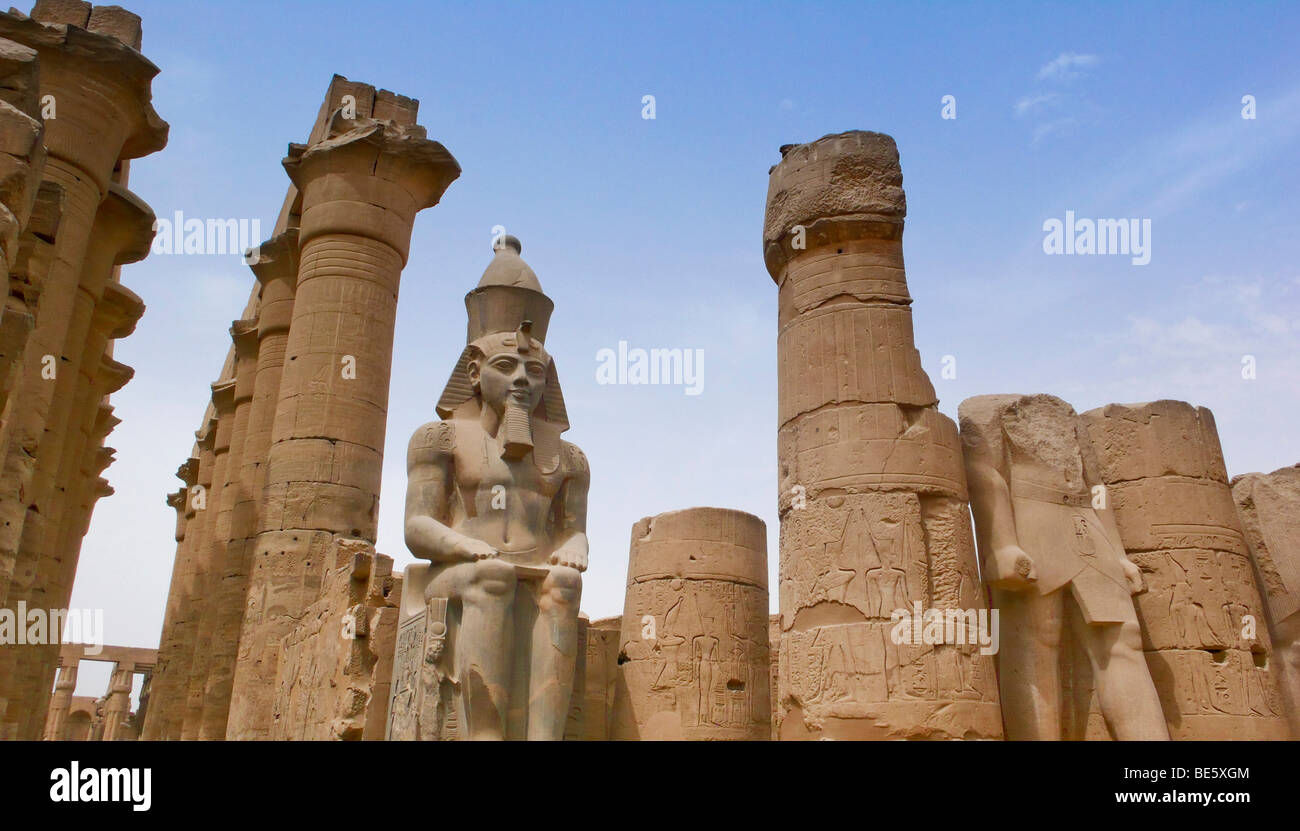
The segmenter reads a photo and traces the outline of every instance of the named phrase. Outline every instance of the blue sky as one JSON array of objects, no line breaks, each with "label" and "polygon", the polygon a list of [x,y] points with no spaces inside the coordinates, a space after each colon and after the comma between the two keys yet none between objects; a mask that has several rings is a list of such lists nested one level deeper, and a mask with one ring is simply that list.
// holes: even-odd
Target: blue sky
[{"label": "blue sky", "polygon": [[[770,571],[776,574],[776,290],[762,263],[760,242],[768,172],[781,146],[848,129],[881,130],[899,142],[909,209],[905,247],[918,347],[948,415],[971,394],[1053,392],[1082,410],[1110,402],[1181,398],[1214,410],[1231,474],[1300,462],[1300,253],[1297,156],[1300,143],[1300,7],[1281,4],[685,4],[196,3],[128,2],[144,18],[144,53],[163,69],[153,85],[156,110],[172,125],[168,148],[133,164],[131,185],[161,217],[258,218],[269,235],[288,183],[280,164],[287,142],[304,140],[333,72],[420,99],[420,122],[457,157],[465,173],[416,224],[399,306],[378,549],[408,564],[401,533],[405,440],[427,420],[464,342],[464,297],[489,261],[492,226],[514,233],[556,307],[547,346],[556,359],[573,427],[566,437],[584,447],[593,470],[589,528],[592,548],[583,605],[593,618],[621,613],[630,527],[639,517],[699,504],[741,508],[768,522]],[[173,512],[162,502],[185,458],[252,280],[238,256],[157,256],[124,269],[122,279],[149,304],[136,333],[115,348],[137,376],[113,401],[123,422],[109,440],[119,459],[106,473],[118,493],[100,502],[82,552],[73,606],[104,608],[109,643],[156,645],[174,556]],[[704,349],[704,392],[687,397],[680,387],[598,386],[596,353],[623,340],[640,347]],[[1151,219],[1152,261],[1139,267],[1123,256],[1046,256],[1042,223],[1070,211],[1081,217]],[[941,119],[942,96],[956,97],[957,119]],[[1243,95],[1256,96],[1257,118],[1242,119]],[[642,96],[655,95],[656,119],[642,119]],[[1255,357],[1256,378],[1241,378],[1244,355]],[[941,378],[944,355],[955,358],[956,378]],[[93,672],[78,692],[99,694]]]}]

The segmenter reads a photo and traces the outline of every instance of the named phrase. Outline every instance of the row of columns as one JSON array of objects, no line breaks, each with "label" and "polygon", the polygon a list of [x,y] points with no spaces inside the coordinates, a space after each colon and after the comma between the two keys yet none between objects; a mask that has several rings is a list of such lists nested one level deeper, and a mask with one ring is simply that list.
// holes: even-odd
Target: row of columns
[{"label": "row of columns", "polygon": [[[144,309],[141,300],[117,282],[118,266],[144,258],[152,238],[153,213],[126,188],[128,161],[163,148],[168,130],[150,104],[150,83],[158,69],[140,54],[139,18],[119,8],[75,2],[38,2],[29,18],[15,11],[0,14],[2,48],[30,61],[37,106],[21,113],[40,125],[44,159],[40,172],[42,184],[20,207],[33,227],[16,239],[9,278],[20,282],[4,324],[23,324],[23,312],[33,317],[27,337],[0,336],[6,346],[21,340],[21,348],[8,352],[0,439],[0,605],[57,611],[68,606],[82,538],[96,499],[112,492],[100,475],[113,456],[101,443],[116,422],[104,400],[131,378],[131,369],[111,359],[111,340],[129,335]],[[41,734],[58,659],[57,643],[0,651],[0,737],[35,739]]]},{"label": "row of columns", "polygon": [[184,487],[167,498],[177,512],[177,552],[146,739],[265,739],[269,736],[281,640],[317,597],[329,552],[341,538],[374,542],[398,287],[416,212],[435,204],[460,170],[452,156],[415,124],[416,102],[335,76],[310,143],[292,146],[284,164],[293,184],[275,236],[258,248],[250,265],[257,280],[256,300],[231,329],[232,347],[192,458],[180,469]]},{"label": "row of columns", "polygon": [[95,703],[102,702],[102,715],[85,738],[106,741],[130,740],[136,738],[129,723],[134,675],[144,674],[137,720],[145,714],[150,696],[150,687],[156,659],[156,651],[117,647],[101,647],[103,654],[93,655],[83,653],[81,645],[70,645],[63,648],[58,661],[58,675],[44,723],[43,738],[48,741],[61,741],[75,738],[68,720],[75,707],[75,694],[80,666],[83,660],[102,661],[112,664],[108,687],[103,697]]}]

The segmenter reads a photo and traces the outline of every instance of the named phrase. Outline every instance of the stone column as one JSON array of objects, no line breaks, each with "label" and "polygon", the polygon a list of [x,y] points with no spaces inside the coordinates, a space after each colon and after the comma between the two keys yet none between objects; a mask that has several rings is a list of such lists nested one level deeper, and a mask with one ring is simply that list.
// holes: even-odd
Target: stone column
[{"label": "stone column", "polygon": [[[74,295],[64,349],[53,384],[54,396],[46,422],[46,436],[32,474],[33,493],[47,495],[43,505],[44,520],[25,525],[18,557],[35,565],[35,578],[26,598],[30,607],[60,608],[67,602],[63,590],[72,586],[55,586],[52,581],[64,552],[59,547],[67,495],[81,460],[83,429],[93,421],[102,392],[86,395],[95,386],[92,379],[110,339],[129,336],[144,309],[140,299],[116,283],[116,292],[104,297],[117,265],[143,260],[147,255],[153,235],[154,214],[138,197],[115,183],[99,206]],[[83,359],[88,361],[91,372],[82,372]]]},{"label": "stone column", "polygon": [[195,614],[197,624],[190,667],[182,740],[196,740],[200,738],[203,714],[203,702],[213,635],[220,599],[218,591],[223,571],[225,547],[219,525],[221,494],[225,489],[234,423],[236,381],[230,380],[212,384],[212,403],[217,416],[213,444],[213,482],[208,494],[208,507],[204,520],[204,543],[199,556],[195,583],[197,592],[196,603],[200,607]]},{"label": "stone column", "polygon": [[398,286],[416,212],[435,205],[460,168],[442,145],[426,139],[423,128],[364,119],[345,121],[336,113],[328,137],[310,147],[294,145],[284,165],[302,196],[300,234],[301,258],[268,464],[261,532],[255,546],[240,649],[250,653],[237,663],[228,732],[230,739],[265,739],[270,729],[279,642],[318,593],[325,556],[338,536],[374,542]]},{"label": "stone column", "polygon": [[1114,404],[1082,413],[1080,434],[1095,455],[1108,506],[1113,509],[1122,542],[1131,560],[1141,568],[1147,591],[1134,597],[1148,662],[1173,740],[1286,739],[1289,732],[1270,658],[1271,647],[1262,605],[1228,481],[1214,418],[1209,410],[1175,400],[1131,405]]},{"label": "stone column", "polygon": [[260,507],[290,323],[298,264],[298,232],[295,227],[262,244],[251,267],[261,287],[256,325],[249,335],[254,341],[243,346],[245,358],[251,360],[251,377],[245,380],[250,397],[227,543],[227,566],[216,630],[208,689],[205,696],[205,729],[202,739],[225,739],[236,661],[250,650],[240,650],[240,635],[246,603],[252,550],[260,527]]},{"label": "stone column", "polygon": [[915,348],[902,249],[905,203],[898,152],[892,137],[855,130],[782,149],[782,161],[771,169],[764,232],[764,260],[779,289],[778,343],[780,572],[781,633],[778,705],[781,738],[1000,738],[1001,721],[992,660],[967,645],[894,644],[890,619],[894,609],[975,610],[988,605],[978,580],[961,449],[955,423],[937,411],[937,398]]},{"label": "stone column", "polygon": [[169,708],[165,740],[180,740],[184,734],[184,726],[189,710],[189,686],[199,625],[204,605],[203,582],[206,575],[203,565],[208,547],[208,519],[214,509],[211,500],[213,473],[213,446],[216,436],[217,418],[210,418],[202,430],[195,433],[198,456],[197,480],[190,497],[192,516],[188,524],[186,538],[188,561],[183,572],[185,579],[177,618],[175,640],[175,656],[168,667],[169,683],[176,684]]},{"label": "stone column", "polygon": [[129,736],[130,732],[125,722],[130,714],[130,695],[133,683],[134,665],[127,663],[119,663],[114,665],[110,680],[110,684],[104,709],[104,720],[103,741],[116,741]]},{"label": "stone column", "polygon": [[[34,574],[25,598],[29,608],[65,609],[70,599],[82,539],[89,516],[81,513],[81,501],[94,481],[79,476],[88,450],[87,443],[102,397],[121,388],[134,374],[116,362],[103,363],[110,341],[131,334],[145,307],[139,297],[112,280],[116,266],[145,258],[153,235],[153,213],[133,194],[115,183],[97,213],[72,311],[65,352],[54,380],[55,394],[46,424],[46,437],[33,471],[32,486],[35,493],[45,494],[45,517],[25,525],[19,548],[19,560],[33,565]],[[52,644],[24,654],[34,662],[16,672],[38,701],[47,694],[58,661],[58,645]]]},{"label": "stone column", "polygon": [[1266,474],[1252,473],[1232,478],[1231,488],[1268,613],[1273,647],[1273,655],[1293,738],[1300,738],[1300,464]]},{"label": "stone column", "polygon": [[178,711],[178,687],[175,664],[178,660],[182,633],[180,623],[184,619],[190,599],[187,592],[193,577],[193,543],[198,534],[192,495],[197,480],[199,458],[192,457],[178,468],[176,475],[182,482],[181,489],[168,496],[168,504],[177,509],[177,525],[175,533],[177,544],[160,642],[158,662],[153,674],[151,689],[151,706],[144,722],[142,739],[151,741],[171,738],[168,723],[175,718]]},{"label": "stone column", "polygon": [[[15,559],[10,598],[29,594],[35,574],[35,564],[19,560],[16,553],[28,519],[41,523],[48,509],[49,489],[32,488],[36,459],[49,456],[49,446],[41,447],[54,397],[60,356],[65,354],[73,304],[96,209],[106,193],[117,159],[137,158],[163,148],[167,131],[150,104],[150,81],[158,70],[135,49],[111,35],[90,31],[80,25],[51,26],[38,19],[0,13],[0,36],[37,50],[41,96],[52,96],[58,115],[46,121],[45,142],[48,154],[43,176],[63,189],[64,202],[61,223],[48,273],[44,275],[38,319],[24,350],[22,376],[11,396],[0,444],[6,450],[0,474],[0,562]],[[14,675],[0,668],[0,699],[13,699]],[[11,700],[3,722],[13,724],[17,716]],[[90,26],[88,4],[84,26]]]},{"label": "stone column", "polygon": [[175,492],[167,495],[165,503],[177,513],[174,535],[177,547],[169,589],[160,641],[159,662],[150,679],[151,692],[155,705],[147,714],[141,713],[141,739],[149,741],[159,740],[163,734],[160,700],[157,694],[161,688],[155,678],[161,674],[164,666],[164,654],[169,653],[169,637],[175,628],[176,605],[179,601],[181,552],[186,534],[186,507],[188,500],[188,487],[184,485]]},{"label": "stone column", "polygon": [[714,508],[693,508],[641,519],[632,529],[626,596],[620,637],[619,690],[616,698],[611,739],[619,740],[769,740],[771,735],[769,668],[766,527],[761,519],[743,512]]},{"label": "stone column", "polygon": [[240,589],[246,587],[244,561],[243,536],[236,539],[232,520],[237,504],[246,503],[250,484],[241,478],[257,364],[258,327],[256,319],[235,321],[230,330],[233,342],[235,375],[230,448],[225,466],[225,480],[218,496],[213,556],[215,565],[210,621],[212,630],[203,695],[203,710],[199,738],[203,740],[224,740],[239,629],[230,624],[241,619],[245,599]]},{"label": "stone column", "polygon": [[74,661],[61,666],[52,698],[44,735],[45,741],[60,741],[65,740],[64,730],[71,707],[71,701],[76,687],[79,663]]},{"label": "stone column", "polygon": [[[118,422],[103,399],[124,387],[135,374],[131,368],[107,357],[111,340],[131,334],[145,307],[137,296],[117,282],[90,286],[96,298],[91,312],[89,298],[81,298],[78,307],[90,313],[86,322],[74,321],[83,347],[62,374],[65,379],[75,370],[77,374],[66,395],[71,403],[62,424],[57,477],[51,483],[53,496],[48,502],[52,514],[47,523],[26,528],[19,551],[28,553],[27,560],[35,563],[35,578],[27,601],[30,608],[66,609],[70,602],[82,541],[88,530],[92,509],[100,493],[99,474],[112,462],[112,452],[102,453],[101,443]],[[14,674],[25,689],[28,731],[40,729],[34,714],[43,712],[57,666],[59,645],[49,644],[24,653]],[[98,245],[92,245],[92,257],[86,263],[103,266],[106,274],[112,271],[111,256],[98,260]]]},{"label": "stone column", "polygon": [[[17,261],[23,231],[32,215],[38,195],[46,153],[43,141],[44,127],[40,117],[39,94],[39,72],[36,51],[11,41],[0,40],[0,101],[9,106],[0,107],[0,134],[5,138],[0,154],[6,184],[0,196],[0,266],[8,291],[0,307],[0,414],[4,410],[27,340],[35,324],[34,310],[28,303],[22,279],[16,279],[11,270]],[[0,588],[0,603],[4,602],[5,591]],[[9,571],[0,565],[0,574]],[[5,450],[0,445],[0,457]]]},{"label": "stone column", "polygon": [[611,737],[611,727],[619,680],[618,656],[622,625],[620,616],[590,622],[586,628],[582,741],[608,741]]}]

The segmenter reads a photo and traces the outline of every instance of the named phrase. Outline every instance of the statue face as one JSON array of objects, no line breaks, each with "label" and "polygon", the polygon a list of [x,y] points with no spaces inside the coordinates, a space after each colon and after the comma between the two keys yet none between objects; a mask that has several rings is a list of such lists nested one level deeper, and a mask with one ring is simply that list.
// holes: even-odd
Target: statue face
[{"label": "statue face", "polygon": [[547,370],[546,363],[538,357],[536,352],[521,355],[516,351],[506,350],[472,361],[468,368],[470,381],[478,391],[484,403],[499,413],[503,412],[508,401],[512,401],[531,413],[539,404],[545,391]]}]

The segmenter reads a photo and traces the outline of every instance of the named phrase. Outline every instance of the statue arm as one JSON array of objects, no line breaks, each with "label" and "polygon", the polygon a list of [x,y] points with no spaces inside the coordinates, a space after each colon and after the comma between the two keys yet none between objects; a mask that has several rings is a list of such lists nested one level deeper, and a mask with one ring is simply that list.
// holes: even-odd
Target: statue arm
[{"label": "statue arm", "polygon": [[551,563],[557,565],[567,565],[584,572],[588,565],[589,546],[586,532],[587,502],[590,479],[589,467],[585,455],[575,446],[566,443],[565,449],[567,474],[558,494],[554,514],[556,547],[550,559]]},{"label": "statue arm", "polygon": [[960,415],[962,443],[972,511],[981,544],[985,582],[1002,588],[1024,589],[1037,578],[1032,560],[1020,547],[1010,493],[1000,424],[996,412],[964,413]]},{"label": "statue arm", "polygon": [[454,484],[453,426],[446,422],[437,422],[418,428],[408,447],[407,463],[408,481],[405,516],[405,540],[409,550],[417,557],[434,561],[474,559],[476,555],[466,546],[470,539],[446,525],[450,518],[449,491]]}]

